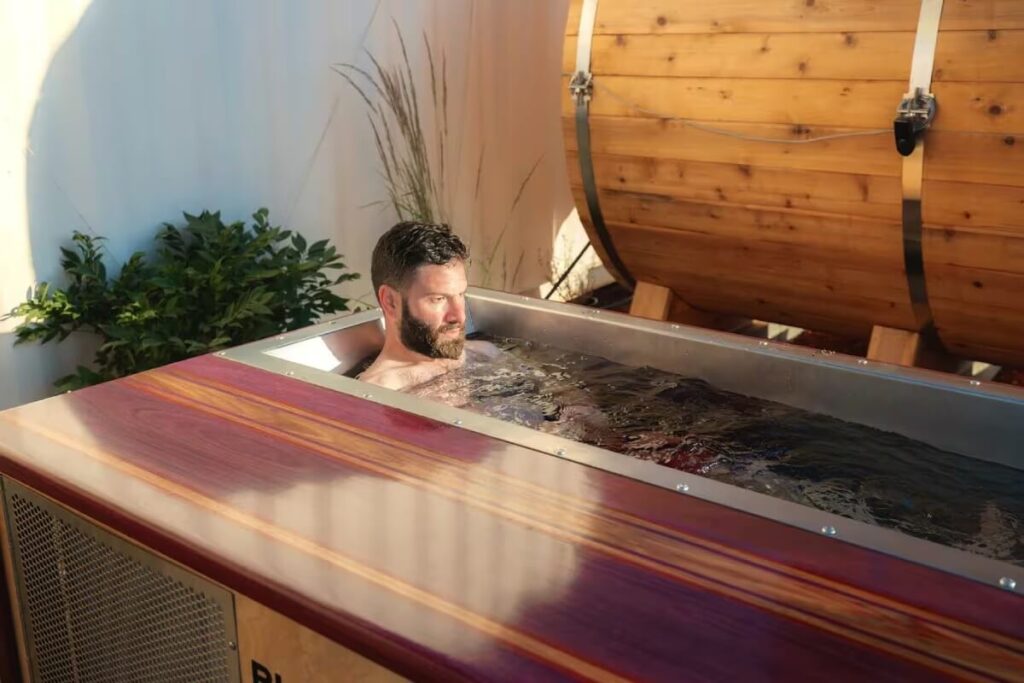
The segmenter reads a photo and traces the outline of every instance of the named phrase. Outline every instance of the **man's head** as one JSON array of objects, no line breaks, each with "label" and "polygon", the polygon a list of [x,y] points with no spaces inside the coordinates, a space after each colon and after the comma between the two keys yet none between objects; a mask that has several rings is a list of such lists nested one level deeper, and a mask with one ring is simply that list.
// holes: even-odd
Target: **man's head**
[{"label": "man's head", "polygon": [[380,238],[373,252],[371,268],[371,276],[378,300],[384,312],[389,334],[398,333],[398,338],[406,348],[432,358],[457,358],[461,356],[465,340],[465,309],[464,296],[466,288],[465,262],[468,258],[468,250],[464,243],[445,226],[403,221],[394,226]]}]

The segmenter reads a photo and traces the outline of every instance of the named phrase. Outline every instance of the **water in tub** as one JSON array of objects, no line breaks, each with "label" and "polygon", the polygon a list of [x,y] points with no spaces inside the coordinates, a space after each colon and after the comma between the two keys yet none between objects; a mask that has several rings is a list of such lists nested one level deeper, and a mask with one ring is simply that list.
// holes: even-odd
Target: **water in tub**
[{"label": "water in tub", "polygon": [[504,351],[495,361],[474,362],[411,390],[416,395],[664,465],[972,552],[1024,566],[1024,471],[961,456],[894,434],[779,404],[716,389],[705,382],[649,368],[630,368],[603,359],[516,339],[485,337]]}]

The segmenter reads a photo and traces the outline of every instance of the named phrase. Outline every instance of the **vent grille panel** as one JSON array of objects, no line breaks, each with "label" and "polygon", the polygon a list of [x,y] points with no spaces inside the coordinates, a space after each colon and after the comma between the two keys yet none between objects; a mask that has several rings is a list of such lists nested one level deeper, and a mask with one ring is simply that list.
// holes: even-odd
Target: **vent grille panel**
[{"label": "vent grille panel", "polygon": [[239,680],[233,607],[229,593],[74,516],[5,479],[8,519],[18,568],[20,596],[35,673],[41,683],[169,682],[232,683]]}]

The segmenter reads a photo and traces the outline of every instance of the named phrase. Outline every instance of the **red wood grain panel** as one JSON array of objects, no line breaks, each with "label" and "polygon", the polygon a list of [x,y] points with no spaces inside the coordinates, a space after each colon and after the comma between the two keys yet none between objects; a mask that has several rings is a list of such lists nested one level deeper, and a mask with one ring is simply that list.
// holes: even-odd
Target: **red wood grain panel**
[{"label": "red wood grain panel", "polygon": [[1014,594],[390,408],[212,357],[204,357],[0,414],[0,470],[358,651],[415,678],[651,680],[805,678],[812,673],[838,680],[1014,679],[1024,671],[1024,600]]}]

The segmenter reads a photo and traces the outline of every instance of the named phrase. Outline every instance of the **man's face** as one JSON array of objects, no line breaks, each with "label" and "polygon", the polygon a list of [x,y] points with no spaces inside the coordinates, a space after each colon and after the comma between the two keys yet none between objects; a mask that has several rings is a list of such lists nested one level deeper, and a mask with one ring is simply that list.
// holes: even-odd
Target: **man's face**
[{"label": "man's face", "polygon": [[402,311],[400,325],[400,337],[403,344],[411,350],[431,358],[457,359],[461,357],[465,341],[465,295],[467,281],[463,262],[457,260],[444,265],[424,265],[417,269],[402,299]]}]

